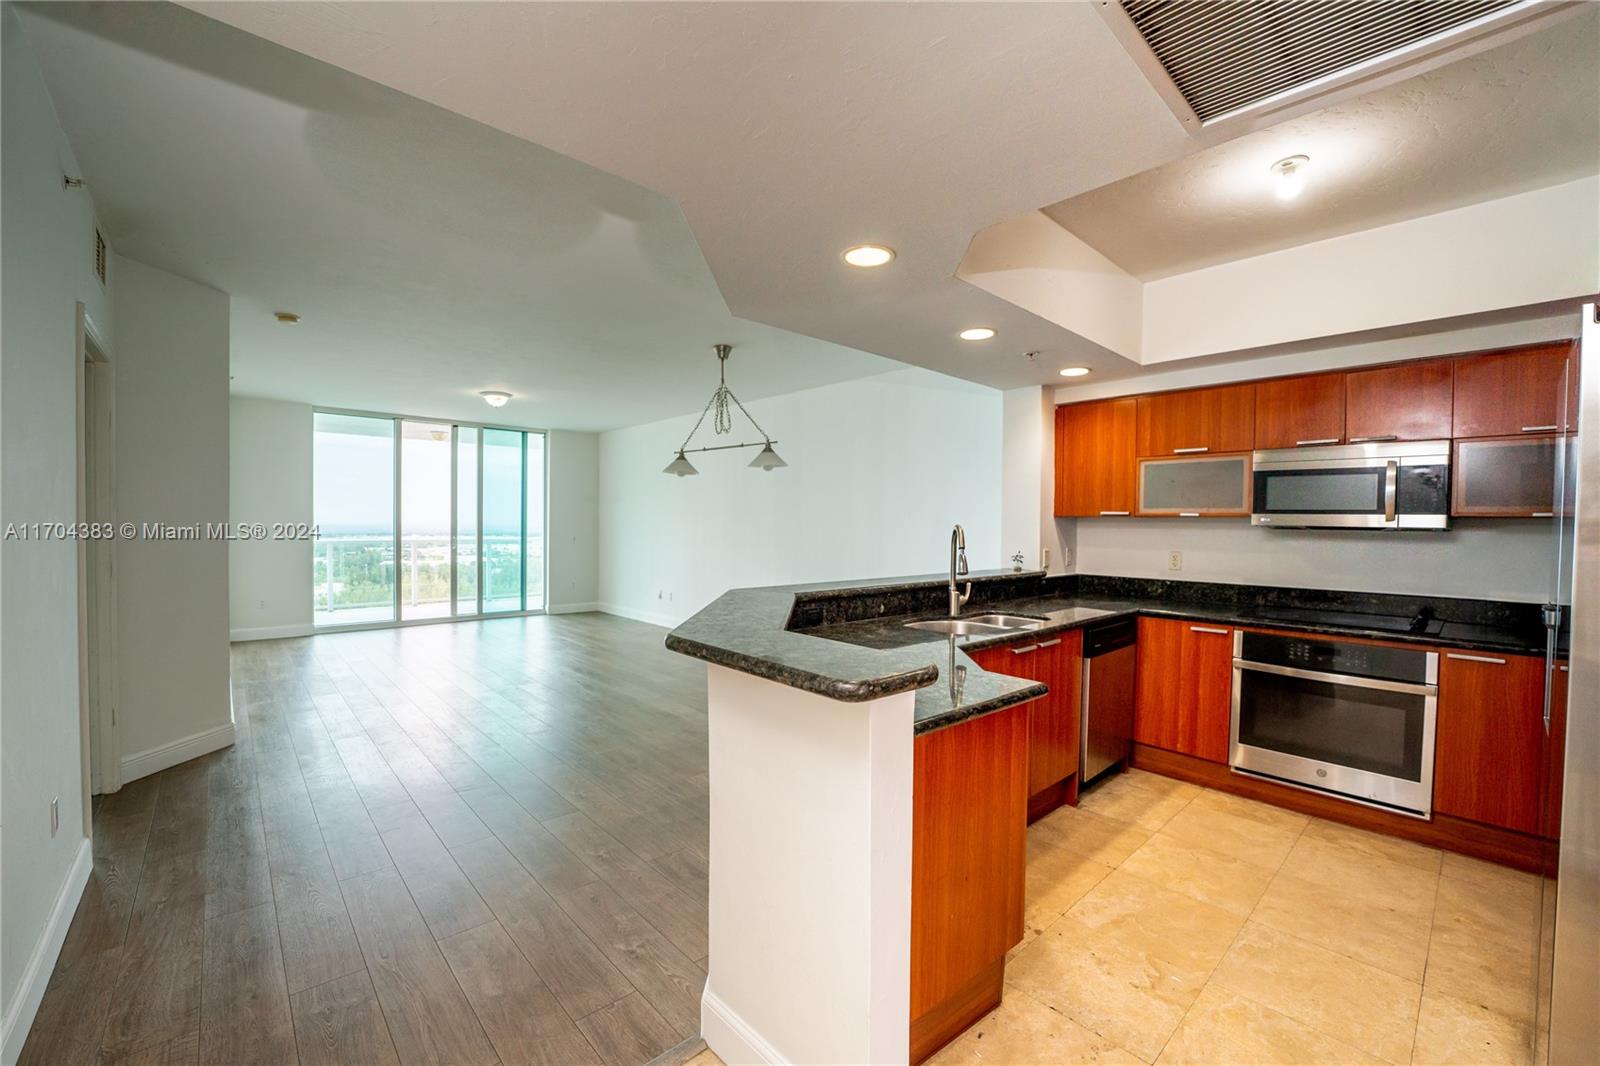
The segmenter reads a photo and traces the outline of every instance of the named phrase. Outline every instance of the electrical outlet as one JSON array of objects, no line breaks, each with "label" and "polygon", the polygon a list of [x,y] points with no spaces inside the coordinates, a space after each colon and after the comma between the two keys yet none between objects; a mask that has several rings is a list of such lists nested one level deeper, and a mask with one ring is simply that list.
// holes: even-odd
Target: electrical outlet
[{"label": "electrical outlet", "polygon": [[1168,571],[1182,571],[1182,552],[1174,550],[1168,552]]},{"label": "electrical outlet", "polygon": [[53,797],[50,803],[50,830],[52,838],[56,835],[59,829],[60,820],[59,813],[59,797]]}]

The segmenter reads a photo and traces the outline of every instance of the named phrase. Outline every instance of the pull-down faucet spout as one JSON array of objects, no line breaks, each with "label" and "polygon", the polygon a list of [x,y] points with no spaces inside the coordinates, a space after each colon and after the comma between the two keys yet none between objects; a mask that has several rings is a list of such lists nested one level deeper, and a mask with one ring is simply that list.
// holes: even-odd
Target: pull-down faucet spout
[{"label": "pull-down faucet spout", "polygon": [[957,577],[968,575],[969,569],[965,551],[966,550],[964,531],[961,525],[956,524],[952,532],[950,546],[949,611],[950,618],[958,616],[961,608],[968,602],[973,587],[970,581],[965,585],[965,591],[958,591]]}]

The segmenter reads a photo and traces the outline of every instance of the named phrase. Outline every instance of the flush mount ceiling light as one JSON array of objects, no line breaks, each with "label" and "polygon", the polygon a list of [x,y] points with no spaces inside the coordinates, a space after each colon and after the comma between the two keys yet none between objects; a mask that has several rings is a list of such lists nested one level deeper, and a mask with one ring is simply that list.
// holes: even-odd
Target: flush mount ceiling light
[{"label": "flush mount ceiling light", "polygon": [[991,339],[996,335],[996,331],[989,327],[972,327],[961,331],[958,336],[965,341],[983,341]]},{"label": "flush mount ceiling light", "polygon": [[886,265],[894,259],[896,254],[893,249],[883,245],[869,244],[861,244],[846,249],[842,254],[843,260],[849,265],[862,268],[871,268]]},{"label": "flush mount ceiling light", "polygon": [[293,325],[299,324],[301,320],[299,315],[294,313],[283,311],[276,311],[273,316],[280,324]]},{"label": "flush mount ceiling light", "polygon": [[502,407],[513,397],[511,393],[499,390],[484,390],[478,394],[494,409]]},{"label": "flush mount ceiling light", "polygon": [[[731,344],[716,344],[714,350],[719,362],[719,384],[699,418],[669,464],[662,471],[680,477],[696,475],[698,471],[686,457],[686,452],[706,452],[757,447],[762,449],[748,465],[753,468],[769,471],[788,464],[777,455],[773,447],[775,443],[765,432],[737,399],[728,387],[725,379],[726,363],[731,352]],[[735,406],[763,439],[759,442],[705,446],[690,449],[689,444],[702,425],[707,414],[714,412],[713,424],[714,432],[719,435],[732,433],[732,413]]]},{"label": "flush mount ceiling light", "polygon": [[1273,175],[1274,194],[1279,200],[1288,201],[1296,198],[1303,192],[1305,180],[1304,172],[1310,161],[1308,155],[1296,154],[1279,160],[1271,165],[1268,172]]},{"label": "flush mount ceiling light", "polygon": [[1079,377],[1084,376],[1090,373],[1090,368],[1079,366],[1062,368],[1059,372],[1060,376],[1067,377]]}]

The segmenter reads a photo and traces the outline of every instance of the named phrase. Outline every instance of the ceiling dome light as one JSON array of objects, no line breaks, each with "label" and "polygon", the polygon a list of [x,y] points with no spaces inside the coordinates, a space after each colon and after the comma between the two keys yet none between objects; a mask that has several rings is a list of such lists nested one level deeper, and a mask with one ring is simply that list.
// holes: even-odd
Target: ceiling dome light
[{"label": "ceiling dome light", "polygon": [[293,325],[298,324],[301,320],[299,315],[294,313],[283,311],[277,311],[273,313],[275,318],[280,324]]},{"label": "ceiling dome light", "polygon": [[1310,161],[1308,156],[1300,154],[1283,158],[1271,165],[1269,172],[1274,175],[1273,188],[1277,198],[1284,201],[1294,200],[1303,192],[1305,181],[1304,172]]},{"label": "ceiling dome light", "polygon": [[842,257],[847,264],[862,268],[871,268],[886,265],[894,259],[896,254],[893,249],[886,246],[873,244],[862,244],[846,249]]},{"label": "ceiling dome light", "polygon": [[1085,376],[1091,372],[1090,368],[1078,366],[1064,368],[1059,371],[1060,376],[1069,378]]},{"label": "ceiling dome light", "polygon": [[996,335],[996,331],[989,327],[973,327],[962,330],[959,334],[960,338],[966,341],[983,341],[991,339]]},{"label": "ceiling dome light", "polygon": [[499,390],[485,390],[478,393],[492,408],[502,408],[512,397],[511,393]]}]

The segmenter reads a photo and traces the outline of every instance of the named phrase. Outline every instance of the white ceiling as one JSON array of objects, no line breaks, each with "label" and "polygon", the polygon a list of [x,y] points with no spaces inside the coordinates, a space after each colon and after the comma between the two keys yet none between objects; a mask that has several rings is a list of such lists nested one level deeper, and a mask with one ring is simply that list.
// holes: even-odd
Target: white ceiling
[{"label": "white ceiling", "polygon": [[[715,342],[734,343],[729,382],[745,400],[894,369],[892,361],[745,320],[729,313],[682,214],[665,196],[169,4],[24,7],[26,29],[43,60],[51,90],[114,250],[232,293],[232,391],[344,407],[588,431],[640,423],[699,409],[716,383]],[[476,393],[494,387],[517,397],[493,415]],[[271,314],[281,308],[301,314],[300,326],[280,326]]]},{"label": "white ceiling", "polygon": [[[1147,280],[1560,183],[1600,171],[1600,5],[1591,4],[1574,18],[1406,81],[1245,136],[1046,207],[1045,213],[1133,275]],[[1286,204],[1270,195],[1268,165],[1293,153],[1310,156],[1303,196]]]}]

